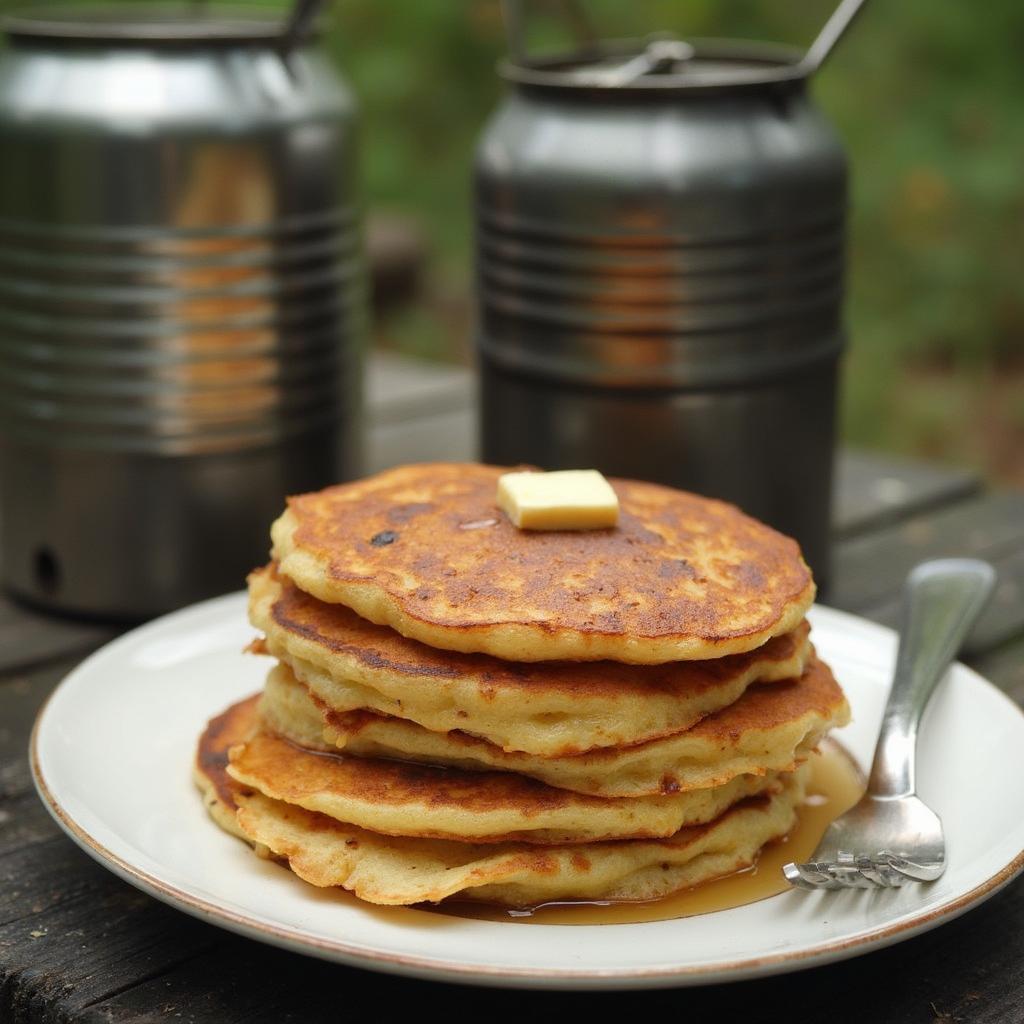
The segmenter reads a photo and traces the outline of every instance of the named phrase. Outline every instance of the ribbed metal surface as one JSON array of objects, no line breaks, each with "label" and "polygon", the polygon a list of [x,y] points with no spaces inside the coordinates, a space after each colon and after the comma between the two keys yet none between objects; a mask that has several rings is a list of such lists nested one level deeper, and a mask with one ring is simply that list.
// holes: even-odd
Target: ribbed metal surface
[{"label": "ribbed metal surface", "polygon": [[[353,173],[353,102],[328,63],[310,48],[292,54],[286,65],[274,44],[276,16],[255,11],[232,23],[230,12],[183,10],[156,23],[160,36],[174,34],[174,47],[138,43],[148,33],[124,31],[80,46],[32,30],[33,18],[23,19],[0,63],[0,399],[3,566],[8,585],[35,600],[72,610],[121,615],[149,614],[240,585],[247,570],[266,556],[268,526],[289,493],[312,489],[357,472],[361,340],[365,319],[364,265]],[[70,12],[61,31],[74,32],[75,14]]]},{"label": "ribbed metal surface", "polygon": [[540,75],[506,69],[515,84],[484,132],[476,167],[478,344],[482,371],[483,454],[488,461],[557,467],[594,466],[618,475],[639,476],[723,497],[797,536],[820,575],[825,576],[836,367],[843,340],[841,321],[845,237],[846,167],[841,147],[797,76],[772,72],[785,64],[778,50],[766,50],[755,76],[756,46],[739,50],[731,80],[727,43],[714,47],[714,88],[708,88],[699,57],[678,74],[650,77],[640,89],[600,88],[575,65],[551,63]]},{"label": "ribbed metal surface", "polygon": [[482,316],[480,339],[481,351],[502,366],[572,381],[623,387],[693,386],[739,382],[785,372],[834,352],[839,342],[832,328],[842,291],[842,223],[833,222],[804,232],[767,238],[685,245],[639,238],[630,244],[598,237],[572,239],[531,236],[500,228],[482,210],[478,230],[478,284]]},{"label": "ribbed metal surface", "polygon": [[237,238],[214,233],[127,239],[94,231],[71,238],[10,221],[0,224],[0,420],[11,437],[99,450],[183,454],[234,451],[328,425],[339,418],[346,378],[358,375],[357,349],[343,340],[358,336],[363,303],[361,254],[355,218],[334,213],[290,239],[251,232]]}]

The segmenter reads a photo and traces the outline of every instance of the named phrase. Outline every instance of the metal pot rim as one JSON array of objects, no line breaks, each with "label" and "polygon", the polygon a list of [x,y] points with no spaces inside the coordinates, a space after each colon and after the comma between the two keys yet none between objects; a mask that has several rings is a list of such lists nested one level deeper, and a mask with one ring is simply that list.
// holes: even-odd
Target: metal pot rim
[{"label": "metal pot rim", "polygon": [[647,41],[637,39],[605,41],[574,53],[517,62],[507,58],[498,63],[498,73],[506,80],[520,86],[557,89],[609,98],[617,96],[643,96],[649,99],[654,95],[746,89],[791,83],[802,83],[808,76],[808,68],[802,63],[803,53],[795,48],[779,44],[732,39],[709,39],[686,40],[694,51],[694,63],[706,62],[717,66],[704,69],[696,74],[691,70],[683,73],[645,75],[625,84],[603,85],[580,74],[580,69],[605,58],[632,55],[643,50]]},{"label": "metal pot rim", "polygon": [[133,5],[105,3],[83,6],[33,7],[15,11],[0,18],[0,28],[15,43],[35,42],[40,40],[59,45],[103,44],[129,46],[182,46],[231,45],[245,42],[271,45],[282,42],[284,22],[280,14],[253,6],[219,4],[201,8],[199,15],[194,8],[164,4],[147,5],[142,12],[127,13]]}]

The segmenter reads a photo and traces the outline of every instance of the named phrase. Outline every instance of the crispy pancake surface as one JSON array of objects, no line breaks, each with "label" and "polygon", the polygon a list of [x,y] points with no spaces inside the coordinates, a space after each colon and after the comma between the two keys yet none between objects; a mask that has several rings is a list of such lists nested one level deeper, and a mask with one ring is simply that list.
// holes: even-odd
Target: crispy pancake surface
[{"label": "crispy pancake surface", "polygon": [[584,899],[651,900],[752,865],[764,843],[784,835],[793,827],[806,784],[805,769],[784,776],[778,792],[744,800],[710,823],[682,829],[671,837],[543,846],[514,842],[494,845],[387,836],[336,821],[330,817],[256,793],[239,796],[238,824],[252,842],[287,860],[295,875],[317,886],[341,886],[368,902],[394,905],[443,900],[454,895],[512,906],[530,906],[554,900]]},{"label": "crispy pancake surface", "polygon": [[268,677],[260,712],[267,727],[307,746],[333,745],[360,757],[389,758],[468,769],[513,772],[574,792],[613,798],[630,798],[687,792],[721,786],[742,775],[794,770],[830,728],[844,725],[849,719],[849,705],[827,666],[815,658],[799,679],[751,688],[739,701],[678,734],[635,746],[607,748],[579,755],[549,758],[504,751],[498,746],[460,732],[435,733],[402,719],[365,712],[336,712],[298,681],[285,666],[277,666]]},{"label": "crispy pancake surface", "polygon": [[751,651],[705,662],[678,662],[641,667],[610,661],[513,664],[484,654],[441,651],[361,618],[346,606],[328,604],[304,593],[270,566],[249,575],[249,620],[266,635],[266,650],[291,665],[336,710],[365,709],[414,721],[435,733],[458,729],[511,751],[523,751],[544,756],[566,756],[599,747],[633,744],[685,730],[710,713],[732,704],[752,683],[787,679],[801,675],[810,653],[807,622]]},{"label": "crispy pancake surface", "polygon": [[229,749],[252,736],[258,727],[258,706],[260,695],[256,694],[231,706],[210,721],[199,739],[193,764],[193,779],[203,795],[204,805],[217,824],[228,832],[241,838],[247,838],[238,826],[236,818],[237,806],[235,798],[241,788],[227,773]]},{"label": "crispy pancake surface", "polygon": [[743,798],[779,790],[779,776],[738,776],[722,787],[672,795],[629,799],[603,799],[554,788],[527,777],[497,772],[476,772],[305,750],[273,734],[261,732],[232,750],[227,774],[250,790],[383,834],[490,843],[521,841],[544,844],[671,836],[685,825],[706,823]]},{"label": "crispy pancake surface", "polygon": [[273,550],[282,572],[308,593],[324,601],[346,605],[363,617],[434,647],[465,652],[483,652],[515,662],[607,659],[640,664],[709,659],[752,649],[796,627],[814,598],[814,582],[796,543],[725,503],[654,484],[612,479],[620,504],[619,526],[602,531],[519,531],[495,505],[496,481],[505,469],[477,464],[436,463],[400,467],[366,479],[289,499],[288,508],[272,527]]},{"label": "crispy pancake surface", "polygon": [[[249,841],[260,855],[285,859],[300,878],[319,886],[342,886],[364,900],[380,904],[412,904],[457,895],[513,906],[528,906],[556,899],[652,899],[749,866],[764,843],[783,835],[792,828],[807,785],[805,769],[777,776],[757,795],[741,799],[707,824],[687,826],[666,837],[542,845],[519,842],[486,843],[384,835],[267,795],[232,778],[227,769],[230,748],[242,747],[235,755],[236,764],[245,758],[248,744],[269,739],[257,731],[257,695],[231,707],[211,721],[198,744],[194,773],[212,817],[225,830]],[[311,776],[290,769],[288,776],[308,783],[315,780],[318,793],[334,793],[330,779],[319,779],[320,765]],[[339,757],[325,758],[290,747],[296,755],[337,764]],[[266,750],[258,760],[266,766]]]}]

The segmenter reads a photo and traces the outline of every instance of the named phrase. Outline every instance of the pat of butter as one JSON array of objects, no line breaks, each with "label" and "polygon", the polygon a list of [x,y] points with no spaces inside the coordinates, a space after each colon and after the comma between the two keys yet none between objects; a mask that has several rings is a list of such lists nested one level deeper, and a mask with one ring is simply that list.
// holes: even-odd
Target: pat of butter
[{"label": "pat of butter", "polygon": [[518,472],[505,474],[499,477],[496,502],[517,528],[529,530],[582,530],[614,527],[618,520],[619,507],[617,495],[602,474],[595,470],[568,470],[549,472]]}]

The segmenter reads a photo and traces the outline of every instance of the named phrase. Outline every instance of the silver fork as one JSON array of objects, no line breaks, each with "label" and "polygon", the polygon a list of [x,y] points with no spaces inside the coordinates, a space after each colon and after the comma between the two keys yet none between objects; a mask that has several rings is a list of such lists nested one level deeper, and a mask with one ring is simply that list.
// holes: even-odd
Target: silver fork
[{"label": "silver fork", "polygon": [[903,592],[903,621],[892,686],[882,722],[866,794],[854,807],[830,825],[809,862],[785,864],[784,875],[792,885],[807,889],[894,887],[909,881],[932,881],[945,870],[945,845],[940,818],[915,794],[915,748],[919,721],[931,695],[990,596],[996,577],[991,565],[974,559],[945,559],[923,563],[910,572]]}]

